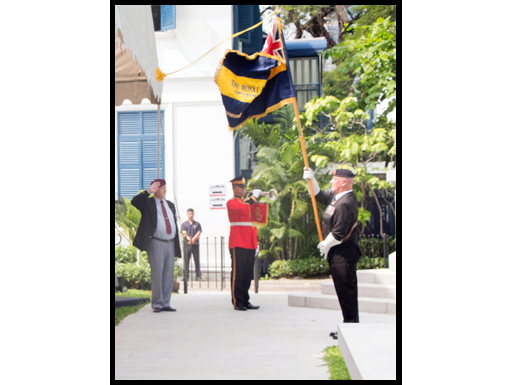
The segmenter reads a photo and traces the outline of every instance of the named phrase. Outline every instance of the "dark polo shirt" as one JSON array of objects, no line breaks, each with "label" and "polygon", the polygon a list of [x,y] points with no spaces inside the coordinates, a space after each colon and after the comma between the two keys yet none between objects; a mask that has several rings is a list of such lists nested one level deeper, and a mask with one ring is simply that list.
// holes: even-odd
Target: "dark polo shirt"
[{"label": "dark polo shirt", "polygon": [[[188,236],[192,239],[198,231],[202,231],[200,223],[193,221],[193,225],[192,223],[191,225],[187,219],[186,221],[182,223],[182,230],[188,231],[187,232]],[[197,244],[198,240],[194,243]]]}]

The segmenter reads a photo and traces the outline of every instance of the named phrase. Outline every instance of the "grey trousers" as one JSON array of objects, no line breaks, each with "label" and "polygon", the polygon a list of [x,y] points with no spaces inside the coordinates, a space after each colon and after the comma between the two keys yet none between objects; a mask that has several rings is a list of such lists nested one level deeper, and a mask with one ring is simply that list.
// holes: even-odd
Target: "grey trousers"
[{"label": "grey trousers", "polygon": [[174,241],[168,242],[164,242],[152,239],[147,251],[149,263],[151,268],[152,307],[153,308],[159,308],[170,307],[170,301],[174,280],[174,264],[175,256]]}]

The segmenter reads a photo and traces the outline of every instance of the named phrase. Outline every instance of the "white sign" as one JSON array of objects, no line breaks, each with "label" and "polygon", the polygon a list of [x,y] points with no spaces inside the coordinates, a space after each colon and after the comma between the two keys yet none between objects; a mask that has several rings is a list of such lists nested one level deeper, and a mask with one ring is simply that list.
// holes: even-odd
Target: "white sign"
[{"label": "white sign", "polygon": [[226,186],[222,184],[223,185],[210,185],[209,191],[210,209],[226,209],[227,198],[226,197]]},{"label": "white sign", "polygon": [[226,186],[224,185],[210,185],[210,196],[226,196]]}]

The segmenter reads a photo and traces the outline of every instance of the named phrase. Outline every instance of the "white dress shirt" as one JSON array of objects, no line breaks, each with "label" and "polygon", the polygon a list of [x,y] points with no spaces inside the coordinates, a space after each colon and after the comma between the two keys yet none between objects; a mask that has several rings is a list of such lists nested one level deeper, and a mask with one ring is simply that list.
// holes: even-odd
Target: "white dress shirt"
[{"label": "white dress shirt", "polygon": [[332,203],[338,200],[344,195],[348,193],[353,191],[352,188],[351,190],[343,192],[340,193],[336,195]]},{"label": "white dress shirt", "polygon": [[[165,240],[170,240],[175,238],[176,234],[176,226],[174,216],[166,201],[167,200],[160,200],[154,196],[156,202],[157,212],[157,227],[155,232],[152,236]],[[166,230],[166,223],[164,218],[163,211],[161,206],[161,202],[163,202],[171,227],[171,234],[168,234]]]}]

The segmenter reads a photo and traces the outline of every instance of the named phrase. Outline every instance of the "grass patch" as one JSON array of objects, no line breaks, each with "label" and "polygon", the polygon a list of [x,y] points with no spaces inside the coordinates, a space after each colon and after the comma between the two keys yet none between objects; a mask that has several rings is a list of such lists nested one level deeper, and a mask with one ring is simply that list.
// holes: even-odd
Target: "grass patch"
[{"label": "grass patch", "polygon": [[324,355],[323,360],[328,364],[330,376],[330,380],[351,380],[350,376],[343,358],[338,346],[330,346],[323,351]]},{"label": "grass patch", "polygon": [[[122,320],[130,314],[135,313],[142,308],[148,304],[146,303],[134,306],[117,308],[115,310],[115,326],[119,325]],[[138,298],[149,297],[149,304],[152,300],[151,295],[151,291],[130,289],[124,293],[115,293],[115,297],[133,297]]]}]

